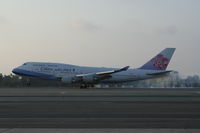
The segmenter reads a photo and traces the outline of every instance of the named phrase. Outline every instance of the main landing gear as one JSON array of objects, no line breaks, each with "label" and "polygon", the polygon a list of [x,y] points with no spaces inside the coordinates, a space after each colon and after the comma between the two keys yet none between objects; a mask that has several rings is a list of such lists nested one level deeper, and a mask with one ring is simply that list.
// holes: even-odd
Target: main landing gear
[{"label": "main landing gear", "polygon": [[26,81],[26,84],[29,88],[31,85],[31,81],[29,77]]},{"label": "main landing gear", "polygon": [[93,88],[94,86],[94,84],[81,84],[80,88],[83,89],[89,88]]}]

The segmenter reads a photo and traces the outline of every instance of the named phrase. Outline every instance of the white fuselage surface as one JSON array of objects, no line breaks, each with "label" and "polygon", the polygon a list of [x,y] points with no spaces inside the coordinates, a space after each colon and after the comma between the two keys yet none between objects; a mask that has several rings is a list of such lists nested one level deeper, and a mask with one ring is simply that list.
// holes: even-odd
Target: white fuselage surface
[{"label": "white fuselage surface", "polygon": [[[35,77],[47,79],[59,79],[65,77],[74,77],[77,75],[95,73],[101,72],[114,70],[118,68],[114,68],[94,67],[87,67],[64,64],[56,63],[49,63],[31,62],[27,62],[17,68],[14,69],[13,72],[20,75]],[[100,82],[109,82],[113,83],[118,82],[126,82],[144,79],[151,78],[155,77],[147,74],[153,73],[159,71],[155,70],[151,70],[135,69],[128,69],[128,70],[112,74],[112,75],[113,76],[108,79],[103,80]],[[160,71],[158,72],[163,72],[164,71]]]}]

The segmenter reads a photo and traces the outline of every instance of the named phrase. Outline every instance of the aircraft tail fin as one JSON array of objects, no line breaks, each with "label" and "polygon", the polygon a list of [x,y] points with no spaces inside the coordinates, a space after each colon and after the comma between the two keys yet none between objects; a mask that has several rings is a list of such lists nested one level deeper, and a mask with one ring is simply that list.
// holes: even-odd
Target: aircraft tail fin
[{"label": "aircraft tail fin", "polygon": [[167,67],[174,53],[175,49],[176,48],[167,48],[165,49],[149,61],[146,63],[141,67],[140,68],[140,69],[155,70],[166,70]]}]

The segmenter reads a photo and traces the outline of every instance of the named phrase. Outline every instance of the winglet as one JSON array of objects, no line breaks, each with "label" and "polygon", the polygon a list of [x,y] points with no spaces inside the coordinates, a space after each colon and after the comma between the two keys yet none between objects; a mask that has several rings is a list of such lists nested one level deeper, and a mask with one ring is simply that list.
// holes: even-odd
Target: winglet
[{"label": "winglet", "polygon": [[125,66],[127,67],[124,67],[118,70],[115,70],[115,72],[119,72],[128,70],[130,66]]},{"label": "winglet", "polygon": [[120,70],[124,71],[128,70],[130,66],[127,66],[123,68]]}]

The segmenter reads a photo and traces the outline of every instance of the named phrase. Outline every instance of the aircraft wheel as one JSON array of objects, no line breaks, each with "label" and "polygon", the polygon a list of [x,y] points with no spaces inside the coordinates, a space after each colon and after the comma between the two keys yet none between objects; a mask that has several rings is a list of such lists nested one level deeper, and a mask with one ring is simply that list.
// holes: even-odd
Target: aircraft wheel
[{"label": "aircraft wheel", "polygon": [[26,82],[28,83],[26,83],[29,88],[31,86],[31,82],[30,79],[26,79],[28,80]]},{"label": "aircraft wheel", "polygon": [[94,84],[82,84],[80,87],[81,89],[90,88],[94,88]]},{"label": "aircraft wheel", "polygon": [[88,85],[87,84],[83,84],[79,87],[82,89],[84,89],[88,88]]}]

